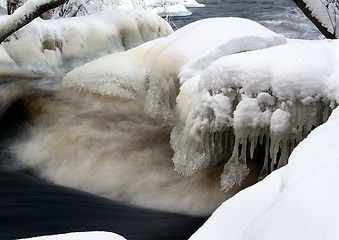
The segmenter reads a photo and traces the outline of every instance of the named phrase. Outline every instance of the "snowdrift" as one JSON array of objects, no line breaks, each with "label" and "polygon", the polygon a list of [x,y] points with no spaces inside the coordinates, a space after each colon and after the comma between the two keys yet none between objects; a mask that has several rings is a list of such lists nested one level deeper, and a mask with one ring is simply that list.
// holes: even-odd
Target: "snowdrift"
[{"label": "snowdrift", "polygon": [[105,232],[101,232],[95,231],[97,232],[77,232],[64,234],[60,234],[44,236],[29,238],[21,239],[24,240],[92,240],[96,239],[105,240],[125,240],[125,238],[124,238],[119,235],[114,233]]},{"label": "snowdrift", "polygon": [[[201,71],[215,60],[226,55],[263,48],[286,43],[285,38],[252,21],[238,18],[217,18],[203,20],[187,25],[165,38],[147,43],[123,53],[110,55],[84,65],[67,74],[63,81],[64,86],[112,96],[117,96],[128,99],[133,98],[144,101],[146,110],[151,116],[167,119],[173,119],[173,110],[176,104],[176,98],[179,92],[180,82],[179,78],[187,78]],[[185,64],[189,64],[185,71],[180,73],[181,69]]]},{"label": "snowdrift", "polygon": [[[63,19],[47,20],[37,19],[12,35],[6,42],[2,44],[4,50],[2,56],[9,62],[14,61],[18,66],[38,73],[63,71],[67,71],[86,62],[94,59],[114,52],[123,51],[137,46],[147,41],[166,36],[173,31],[167,22],[158,16],[147,12],[135,10],[113,10],[81,17]],[[0,21],[5,21],[8,16],[1,16]]]},{"label": "snowdrift", "polygon": [[310,131],[327,120],[338,99],[338,72],[334,66],[338,63],[339,41],[307,41],[287,39],[250,20],[235,18],[218,18],[199,21],[185,27],[162,39],[155,40],[125,52],[107,56],[75,69],[66,75],[63,81],[63,86],[127,99],[136,99],[144,103],[146,112],[153,117],[173,121],[173,128],[171,136],[171,145],[174,151],[173,161],[176,171],[188,176],[204,168],[225,163],[224,172],[221,176],[221,188],[227,192],[236,185],[240,185],[248,174],[247,159],[254,158],[263,165],[259,179],[263,178],[272,171],[286,165],[288,157],[296,145],[308,135]]},{"label": "snowdrift", "polygon": [[274,172],[262,181],[253,186],[242,191],[219,207],[204,225],[189,240],[208,239],[262,239],[338,239],[339,231],[337,227],[339,223],[339,204],[338,200],[339,196],[338,187],[339,152],[336,144],[339,140],[339,112],[337,108],[326,123],[312,131],[309,136],[298,145],[292,153],[286,166]]}]

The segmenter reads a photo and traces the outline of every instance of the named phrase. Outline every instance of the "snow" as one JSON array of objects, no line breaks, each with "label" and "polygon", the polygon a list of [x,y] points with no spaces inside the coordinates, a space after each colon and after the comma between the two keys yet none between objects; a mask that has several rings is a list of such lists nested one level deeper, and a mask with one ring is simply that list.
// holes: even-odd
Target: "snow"
[{"label": "snow", "polygon": [[[14,34],[9,39],[9,41],[2,44],[7,53],[13,61],[27,69],[36,72],[49,72],[66,71],[91,60],[113,52],[123,51],[137,46],[147,41],[166,36],[173,31],[167,22],[158,16],[147,12],[136,10],[113,10],[82,17],[64,19],[46,20],[37,19]],[[4,16],[0,19],[2,23],[12,19],[8,16]]]},{"label": "snow", "polygon": [[21,239],[24,240],[100,240],[122,240],[126,239],[122,237],[121,236],[114,233],[104,232],[76,232],[72,233],[60,234],[44,236],[29,238]]},{"label": "snow", "polygon": [[109,55],[75,69],[67,74],[62,83],[64,87],[128,99],[136,99],[144,104],[145,111],[152,117],[175,121],[171,136],[171,145],[174,151],[173,161],[175,170],[188,177],[203,168],[224,162],[224,171],[221,177],[221,188],[227,192],[236,184],[241,184],[249,172],[247,164],[248,157],[253,158],[256,147],[265,143],[265,156],[263,169],[259,178],[263,178],[272,171],[285,165],[292,150],[315,127],[326,121],[332,109],[339,100],[338,83],[339,72],[335,68],[339,63],[339,42],[326,40],[318,41],[294,40],[287,39],[250,20],[235,18],[217,18],[198,21],[180,29],[167,37],[149,42],[125,52]]},{"label": "snow", "polygon": [[[76,13],[78,15],[83,15],[92,14],[99,11],[110,9],[140,9],[148,11],[157,14],[161,16],[186,16],[192,14],[186,8],[183,0],[148,0],[144,1],[126,0],[120,0],[116,1],[108,0],[103,1],[98,1],[90,2],[90,4],[86,3],[82,3],[82,10]],[[77,1],[74,0],[67,4],[72,5],[78,5]],[[201,6],[197,3],[193,2],[192,6],[196,7],[197,6]],[[55,14],[58,14],[58,11],[55,11]]]},{"label": "snow", "polygon": [[[75,69],[67,74],[63,81],[63,86],[114,96],[129,98],[139,98],[146,103],[145,109],[152,116],[167,119],[173,119],[173,109],[175,105],[175,99],[178,93],[179,73],[181,82],[199,72],[215,60],[226,55],[244,51],[263,48],[286,43],[285,38],[265,28],[259,24],[249,20],[237,18],[215,18],[198,21],[182,28],[165,38],[154,41],[120,54],[113,54]],[[123,90],[129,92],[124,97],[121,91],[114,88],[100,86],[102,84],[124,86]],[[117,70],[121,66],[130,66],[132,62],[134,67]],[[179,72],[185,64],[189,64],[184,71]],[[97,71],[98,66],[102,67]],[[133,79],[127,81],[124,79]]]},{"label": "snow", "polygon": [[198,1],[192,0],[184,0],[184,3],[185,7],[203,7],[206,5],[196,2]]},{"label": "snow", "polygon": [[339,231],[337,227],[339,223],[339,204],[338,200],[339,196],[338,188],[339,178],[338,174],[339,164],[339,151],[336,144],[339,140],[339,109],[335,109],[328,121],[311,132],[308,137],[297,146],[292,153],[286,166],[274,172],[257,184],[240,192],[217,209],[205,224],[192,236],[189,240],[210,239],[278,239],[338,239]]},{"label": "snow", "polygon": [[186,16],[191,15],[191,12],[187,10],[183,0],[146,0],[148,1],[143,1],[140,7],[145,10],[153,12],[161,16]]},{"label": "snow", "polygon": [[285,165],[292,150],[315,127],[326,121],[332,109],[338,101],[338,72],[335,67],[339,62],[339,41],[314,41],[289,40],[252,21],[238,18],[217,18],[202,20],[191,24],[164,38],[152,41],[127,51],[106,56],[75,69],[67,74],[62,83],[64,87],[128,99],[136,99],[144,104],[144,108],[150,116],[175,121],[171,136],[171,145],[174,151],[173,161],[175,170],[187,176],[221,161],[225,162],[224,171],[221,177],[221,188],[227,192],[236,184],[241,184],[249,171],[246,164],[248,157],[253,158],[256,145],[262,145],[265,138],[265,161],[260,178],[264,177],[275,169]]},{"label": "snow", "polygon": [[[276,168],[286,164],[288,156],[295,145],[301,141],[313,128],[326,120],[330,111],[330,101],[338,102],[338,81],[339,73],[334,66],[338,65],[339,41],[303,41],[289,40],[287,44],[281,45],[259,50],[242,52],[221,57],[204,68],[197,65],[196,69],[203,69],[202,73],[192,71],[192,63],[188,63],[182,67],[180,74],[183,84],[177,99],[177,119],[172,136],[172,146],[175,150],[174,163],[178,171],[190,176],[200,169],[211,165],[222,153],[224,147],[219,144],[224,141],[235,141],[233,152],[231,157],[226,156],[225,159],[230,158],[229,163],[225,165],[225,172],[222,176],[222,188],[227,190],[233,186],[234,182],[240,183],[242,177],[248,172],[244,168],[248,155],[246,149],[249,141],[250,155],[252,157],[255,146],[262,143],[264,138],[268,139],[268,154],[273,161],[269,167],[269,158],[265,159],[262,177]],[[221,95],[223,100],[222,106],[228,106],[227,110],[216,108],[213,99],[221,99]],[[230,139],[230,132],[233,128],[235,140]],[[187,81],[191,87],[187,92]],[[188,76],[186,72],[194,72]],[[240,145],[242,152],[239,157]],[[233,167],[239,163],[239,168]],[[216,135],[218,140],[213,140]],[[241,172],[234,172],[237,169]],[[221,115],[223,120],[219,120]]]},{"label": "snow", "polygon": [[338,33],[339,25],[338,17],[339,13],[338,5],[337,1],[319,0],[313,1],[315,0],[304,0],[303,2],[305,3],[307,8],[311,11],[313,17],[314,17],[319,20],[319,21],[328,31],[329,32],[334,34],[338,37],[339,37]]}]

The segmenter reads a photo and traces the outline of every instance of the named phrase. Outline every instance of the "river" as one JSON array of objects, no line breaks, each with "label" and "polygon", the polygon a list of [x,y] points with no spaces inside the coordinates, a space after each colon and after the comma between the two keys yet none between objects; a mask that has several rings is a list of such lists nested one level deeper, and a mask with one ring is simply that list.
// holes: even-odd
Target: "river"
[{"label": "river", "polygon": [[[41,79],[27,79],[31,83],[26,85],[26,78],[1,78],[1,89],[11,84],[18,87],[29,85],[30,89],[14,100],[3,99],[2,105],[3,113],[0,120],[1,147],[0,156],[0,239],[13,239],[74,231],[97,230],[111,231],[122,235],[128,239],[156,240],[167,239],[186,239],[204,223],[210,213],[223,201],[224,197],[219,191],[219,181],[213,182],[219,175],[206,171],[189,180],[174,173],[171,166],[171,151],[168,143],[171,124],[154,121],[143,114],[137,103],[127,103],[123,109],[119,101],[114,104],[108,98],[97,96],[88,96],[70,91],[61,91],[58,86],[61,78],[53,79],[53,85],[48,77]],[[280,0],[237,1],[231,0],[201,0],[207,7],[190,9],[192,16],[170,18],[173,27],[178,29],[191,22],[210,17],[243,17],[257,21],[269,28],[290,38],[316,39],[320,34],[304,16],[292,1]],[[124,199],[131,199],[132,205],[124,203]],[[18,155],[27,162],[17,160]]]}]

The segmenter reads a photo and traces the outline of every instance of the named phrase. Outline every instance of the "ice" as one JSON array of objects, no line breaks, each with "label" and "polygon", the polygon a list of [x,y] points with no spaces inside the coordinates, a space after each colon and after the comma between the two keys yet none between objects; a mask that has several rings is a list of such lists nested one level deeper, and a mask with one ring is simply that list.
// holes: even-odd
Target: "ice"
[{"label": "ice", "polygon": [[326,123],[318,127],[294,149],[286,166],[272,173],[262,181],[242,191],[219,207],[210,218],[189,240],[197,240],[210,238],[215,240],[227,239],[278,239],[337,239],[339,235],[337,226],[339,222],[338,185],[339,152],[336,144],[339,139],[339,109],[336,108]]},{"label": "ice", "polygon": [[146,1],[142,1],[141,6],[138,6],[148,11],[154,12],[155,13],[161,16],[186,16],[191,15],[191,12],[187,10],[183,0],[148,0]]},{"label": "ice", "polygon": [[27,69],[32,69],[36,72],[54,72],[60,70],[67,71],[77,66],[94,59],[114,52],[123,51],[137,46],[147,41],[166,36],[173,31],[167,22],[156,15],[147,12],[136,10],[113,10],[82,17],[64,19],[46,20],[37,19],[14,34],[10,37],[8,42],[3,43],[4,48],[13,61]]},{"label": "ice", "polygon": [[117,234],[113,233],[99,231],[93,232],[95,231],[91,232],[74,232],[62,234],[49,235],[45,236],[36,237],[21,239],[24,240],[91,240],[95,239],[106,240],[125,240],[125,238]]},{"label": "ice", "polygon": [[303,2],[305,3],[307,8],[311,11],[312,16],[316,18],[322,25],[324,27],[331,33],[335,35],[337,38],[339,37],[338,32],[339,25],[338,16],[339,14],[338,3],[337,1],[319,0],[304,0]]},{"label": "ice", "polygon": [[[288,44],[280,45],[260,50],[241,52],[213,59],[211,64],[204,65],[188,63],[182,67],[180,74],[182,84],[177,101],[175,124],[172,134],[171,143],[175,153],[173,159],[177,171],[186,175],[190,175],[201,169],[221,162],[225,162],[224,172],[221,177],[222,188],[226,191],[232,188],[235,183],[240,184],[248,172],[246,163],[249,158],[253,158],[255,149],[264,144],[264,163],[259,180],[274,170],[287,164],[287,159],[294,147],[316,127],[325,122],[338,101],[338,85],[335,79],[339,78],[338,72],[335,67],[338,62],[338,41],[304,41],[288,40]],[[229,48],[233,48],[235,44],[231,41]]]},{"label": "ice", "polygon": [[184,0],[184,3],[185,7],[203,7],[206,5],[196,2],[198,1],[192,0]]},{"label": "ice", "polygon": [[[287,43],[285,38],[267,29],[261,25],[250,20],[235,18],[215,18],[202,20],[188,25],[176,31],[167,37],[133,49],[129,51],[117,55],[113,54],[104,58],[75,69],[66,76],[63,82],[64,86],[69,87],[74,87],[86,90],[92,89],[96,92],[102,94],[116,96],[116,89],[112,88],[98,88],[96,82],[90,79],[99,79],[98,82],[104,82],[108,86],[110,83],[125,86],[130,90],[131,86],[123,80],[133,78],[133,83],[138,82],[137,86],[142,86],[142,91],[137,92],[141,101],[145,103],[145,109],[151,116],[168,120],[173,119],[173,110],[176,104],[176,100],[179,90],[180,82],[183,83],[188,78],[199,72],[215,60],[223,56],[245,51],[269,47],[280,44]],[[122,66],[126,65],[131,66],[121,70],[115,71]],[[100,72],[96,71],[99,66],[107,66],[104,68],[100,68]],[[125,98],[131,98],[130,93]],[[108,77],[103,77],[105,72]],[[87,74],[93,70],[93,74]],[[183,70],[180,69],[187,64]],[[123,95],[119,93],[119,98]],[[110,64],[106,64],[109,60]]]},{"label": "ice", "polygon": [[[118,9],[136,9],[149,11],[161,15],[173,15],[177,16],[184,15],[189,15],[191,14],[185,7],[183,0],[119,0],[102,0],[82,1],[72,0],[67,3],[61,8],[53,11],[56,18],[59,15],[63,17],[71,16],[79,16],[91,14],[105,10]],[[67,12],[68,10],[69,14],[65,16],[63,16],[64,12]],[[200,4],[192,2],[196,7]]]},{"label": "ice", "polygon": [[262,158],[263,166],[259,179],[263,178],[272,171],[287,164],[288,157],[296,145],[302,140],[317,126],[325,122],[338,101],[338,72],[335,67],[339,63],[339,41],[320,40],[316,41],[287,39],[250,20],[235,18],[216,18],[203,20],[188,25],[166,37],[152,41],[127,51],[106,56],[70,71],[63,81],[63,86],[96,93],[128,99],[135,99],[144,104],[145,111],[152,117],[173,121],[173,128],[171,136],[171,145],[174,152],[173,161],[175,170],[188,177],[203,168],[225,163],[224,172],[221,176],[221,188],[227,192],[236,184],[241,184],[248,173],[247,161],[256,157]]}]

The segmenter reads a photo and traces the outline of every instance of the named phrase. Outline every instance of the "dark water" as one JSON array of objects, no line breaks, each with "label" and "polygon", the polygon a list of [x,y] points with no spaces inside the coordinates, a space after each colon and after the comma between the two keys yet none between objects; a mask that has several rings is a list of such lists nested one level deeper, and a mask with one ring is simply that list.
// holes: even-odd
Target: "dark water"
[{"label": "dark water", "polygon": [[214,0],[200,0],[199,3],[205,4],[205,8],[202,9],[198,8],[188,8],[192,12],[192,16],[180,17],[174,17],[170,19],[173,21],[174,28],[179,28],[190,23],[204,18],[221,17],[238,17],[250,19],[258,22],[270,29],[287,37],[293,38],[312,39],[318,38],[321,34],[304,15],[292,0]]},{"label": "dark water", "polygon": [[[50,234],[90,230],[101,230],[114,232],[120,234],[128,239],[144,239],[152,240],[171,239],[175,240],[186,239],[202,225],[207,217],[195,217],[157,211],[130,206],[76,190],[59,186],[44,182],[26,169],[8,168],[13,160],[6,147],[11,145],[11,140],[27,126],[22,106],[23,101],[18,101],[9,106],[1,106],[6,108],[0,116],[0,203],[0,240],[28,237]],[[193,21],[208,17],[243,17],[258,21],[269,28],[288,37],[312,39],[317,38],[320,34],[295,6],[291,0],[260,0],[256,1],[200,0],[207,6],[203,8],[191,8],[193,15],[186,17],[176,17],[170,18],[176,27],[181,27]]]},{"label": "dark water", "polygon": [[145,239],[151,240],[168,239],[188,239],[205,221],[207,217],[196,217],[158,211],[131,206],[87,193],[68,188],[47,183],[36,177],[28,170],[8,167],[13,160],[6,150],[6,145],[11,145],[11,139],[26,128],[25,116],[22,105],[24,101],[19,100],[10,105],[2,115],[0,121],[0,134],[1,138],[0,163],[0,240],[13,239],[35,236],[80,231],[108,231],[117,233],[130,240]]}]

